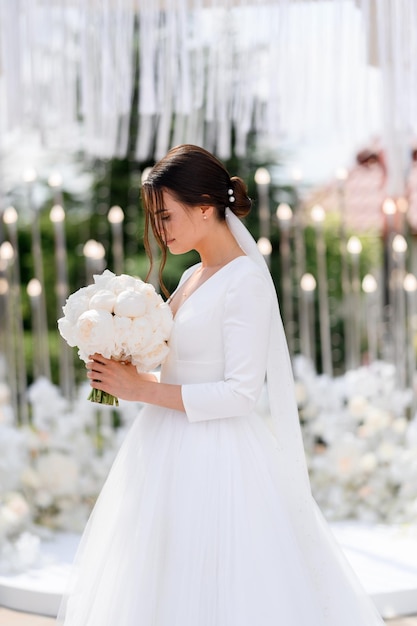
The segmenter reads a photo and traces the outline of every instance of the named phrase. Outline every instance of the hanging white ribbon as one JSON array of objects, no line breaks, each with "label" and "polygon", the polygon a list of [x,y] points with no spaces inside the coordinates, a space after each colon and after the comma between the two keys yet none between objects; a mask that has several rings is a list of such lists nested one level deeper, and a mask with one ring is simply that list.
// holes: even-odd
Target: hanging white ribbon
[{"label": "hanging white ribbon", "polygon": [[[235,130],[237,153],[245,154],[249,132],[255,130],[260,141],[277,150],[283,138],[296,141],[332,135],[362,143],[377,133],[382,135],[392,167],[392,186],[397,188],[404,169],[406,152],[411,135],[417,131],[417,8],[414,0],[326,0],[276,0],[264,3],[233,0],[221,4],[216,0],[166,0],[151,4],[144,0],[74,0],[70,3],[65,0],[4,0],[0,5],[0,79],[4,97],[1,125],[7,136],[32,128],[40,132],[43,142],[73,147],[74,127],[81,124],[84,151],[100,157],[124,156],[128,145],[129,118],[135,81],[134,66],[139,58],[139,131],[135,158],[161,156],[174,142],[196,142],[216,151],[223,159],[231,155],[231,129]],[[382,91],[377,92],[371,79],[377,71],[381,76]]]}]

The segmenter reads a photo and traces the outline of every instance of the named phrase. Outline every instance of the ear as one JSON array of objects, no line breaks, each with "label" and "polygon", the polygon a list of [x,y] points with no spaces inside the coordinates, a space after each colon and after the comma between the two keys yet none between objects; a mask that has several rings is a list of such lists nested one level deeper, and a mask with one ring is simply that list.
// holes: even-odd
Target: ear
[{"label": "ear", "polygon": [[203,206],[201,207],[200,208],[201,212],[204,219],[209,219],[213,216],[214,208],[215,207],[209,206]]}]

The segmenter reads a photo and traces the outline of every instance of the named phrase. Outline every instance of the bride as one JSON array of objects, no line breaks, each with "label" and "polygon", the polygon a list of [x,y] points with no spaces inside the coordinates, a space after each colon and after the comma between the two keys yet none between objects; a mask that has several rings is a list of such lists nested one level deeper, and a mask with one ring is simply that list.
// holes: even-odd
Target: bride
[{"label": "bride", "polygon": [[[133,366],[112,361],[95,353],[87,365],[91,385],[123,399],[145,403],[122,446],[86,528],[75,563],[72,589],[61,605],[59,620],[70,626],[380,626],[384,624],[343,557],[311,495],[295,400],[291,367],[272,279],[256,244],[239,218],[248,214],[251,205],[243,180],[230,176],[218,159],[198,146],[184,145],[172,149],[152,170],[142,189],[148,231],[151,226],[162,250],[162,267],[168,250],[174,255],[196,250],[202,261],[186,271],[169,301],[174,317],[169,356],[162,367],[160,381],[151,374],[138,374]],[[272,426],[255,413],[255,406],[267,377]]]}]

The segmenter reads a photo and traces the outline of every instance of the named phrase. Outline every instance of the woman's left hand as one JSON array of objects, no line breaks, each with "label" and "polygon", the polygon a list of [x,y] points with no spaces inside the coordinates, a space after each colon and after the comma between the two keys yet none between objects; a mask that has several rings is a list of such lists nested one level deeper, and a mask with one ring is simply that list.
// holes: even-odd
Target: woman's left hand
[{"label": "woman's left hand", "polygon": [[106,392],[120,399],[135,401],[140,401],[141,382],[148,381],[158,381],[154,375],[145,373],[138,373],[135,366],[130,363],[106,358],[97,353],[90,356],[90,360],[85,364],[88,371],[87,376],[90,379],[92,387]]}]

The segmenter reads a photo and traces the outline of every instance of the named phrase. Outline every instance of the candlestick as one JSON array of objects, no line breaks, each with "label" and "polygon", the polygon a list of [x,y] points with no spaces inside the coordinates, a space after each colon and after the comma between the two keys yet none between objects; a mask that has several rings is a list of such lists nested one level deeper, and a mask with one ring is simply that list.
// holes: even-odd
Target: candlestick
[{"label": "candlestick", "polygon": [[4,349],[7,367],[7,382],[10,388],[12,409],[16,423],[19,423],[19,402],[17,384],[17,375],[16,354],[14,342],[15,335],[14,322],[14,312],[13,299],[10,286],[13,280],[12,271],[12,263],[14,256],[13,247],[9,241],[5,241],[0,246],[0,268],[2,275],[2,288],[1,299],[3,304],[2,309],[4,312],[4,325],[2,324],[1,330],[3,335]]},{"label": "candlestick", "polygon": [[368,357],[369,363],[373,363],[377,359],[378,353],[378,347],[377,330],[379,325],[378,310],[376,299],[378,285],[376,280],[372,274],[366,274],[362,281],[362,289],[365,294],[365,307],[367,340],[368,352]]},{"label": "candlestick", "polygon": [[88,284],[93,282],[93,275],[97,273],[103,273],[105,266],[105,250],[103,245],[95,240],[90,239],[85,244],[83,248],[83,252],[86,262],[86,280]]},{"label": "candlestick", "polygon": [[395,361],[398,385],[402,390],[406,384],[406,364],[404,359],[406,334],[405,332],[406,324],[406,307],[404,287],[404,280],[406,272],[405,267],[406,254],[408,246],[405,239],[402,235],[398,234],[393,238],[392,244],[393,258],[393,273],[392,278],[393,284],[392,288],[394,293],[393,306],[393,327],[394,349]]},{"label": "candlestick", "polygon": [[327,276],[326,253],[326,248],[323,230],[323,224],[325,217],[324,209],[319,205],[315,205],[311,211],[311,216],[315,225],[316,233],[316,245],[318,276],[319,304],[319,320],[322,366],[323,372],[329,376],[333,376],[333,370],[331,348],[331,338],[329,309]]},{"label": "candlestick", "polygon": [[10,253],[10,294],[12,315],[10,332],[12,333],[15,353],[14,359],[16,363],[16,386],[17,394],[18,420],[22,423],[27,423],[29,416],[28,405],[26,399],[27,377],[27,373],[25,353],[24,331],[21,296],[20,261],[19,252],[17,227],[18,215],[16,209],[12,206],[8,206],[3,213],[3,220],[6,225],[12,249]]},{"label": "candlestick", "polygon": [[119,275],[123,273],[124,258],[123,249],[123,231],[122,227],[124,219],[124,213],[120,206],[114,206],[110,208],[108,215],[108,220],[111,226],[112,236],[112,249],[114,268],[115,273]]},{"label": "candlestick", "polygon": [[417,327],[417,304],[416,300],[417,288],[417,279],[413,274],[409,273],[404,277],[403,286],[406,294],[407,306],[407,385],[412,391],[412,405],[411,416],[415,415],[417,400],[415,384],[416,368],[416,347],[415,342]]},{"label": "candlestick", "polygon": [[[271,220],[269,204],[269,187],[271,180],[270,174],[266,168],[261,167],[256,170],[255,175],[255,182],[257,186],[259,204],[258,206],[259,228],[259,239],[264,238],[270,241],[270,220]],[[270,253],[263,256],[269,267],[270,265]]]},{"label": "candlestick", "polygon": [[[52,207],[50,214],[50,219],[53,225],[55,245],[56,281],[55,287],[57,302],[57,317],[62,317],[62,308],[65,304],[69,291],[67,257],[65,230],[65,211],[61,205],[57,204]],[[73,397],[75,384],[75,378],[73,356],[73,351],[64,340],[60,336],[59,365],[59,381],[63,396],[72,401]]]},{"label": "candlestick", "polygon": [[383,347],[384,349],[383,358],[390,362],[395,362],[394,330],[393,309],[394,293],[392,277],[393,268],[392,247],[392,243],[394,235],[394,220],[397,209],[395,202],[392,198],[388,197],[384,201],[382,207],[382,211],[384,219],[383,228],[383,259],[384,279],[383,283],[385,287],[383,294],[384,316],[384,325],[383,330],[384,334],[383,341]]},{"label": "candlestick", "polygon": [[336,178],[338,182],[338,206],[340,218],[339,237],[339,245],[341,260],[342,307],[342,313],[344,341],[345,363],[347,364],[352,362],[351,320],[349,318],[350,296],[351,298],[350,289],[349,272],[347,256],[346,218],[345,213],[346,205],[345,201],[346,183],[348,176],[348,172],[345,168],[339,167],[336,171]]},{"label": "candlestick", "polygon": [[293,294],[291,268],[290,231],[293,214],[289,205],[285,203],[281,203],[277,208],[276,213],[280,228],[280,245],[281,267],[281,276],[283,292],[283,312],[284,326],[290,355],[294,354],[294,330],[293,307]]},{"label": "candlestick", "polygon": [[350,333],[352,345],[352,349],[349,362],[347,363],[348,369],[356,368],[360,365],[361,357],[361,331],[360,304],[360,287],[359,264],[359,259],[362,249],[362,245],[360,241],[356,236],[351,236],[347,243],[347,252],[350,254],[352,271],[351,280],[351,294],[349,310],[349,318],[351,321],[351,331]]},{"label": "candlestick", "polygon": [[43,348],[44,336],[42,324],[41,296],[42,292],[42,287],[40,281],[34,278],[29,281],[27,287],[27,291],[30,301],[32,313],[33,329],[32,335],[34,339],[34,349],[33,368],[34,378],[36,379],[43,376],[43,357],[44,359]]},{"label": "candlestick", "polygon": [[54,204],[57,205],[63,206],[63,202],[62,185],[63,180],[61,174],[58,172],[53,172],[48,179],[48,183],[51,188],[53,192],[54,198]]},{"label": "candlestick", "polygon": [[[160,255],[160,250],[151,228],[149,228],[148,236],[149,238],[149,244],[151,252],[152,258],[152,265],[150,269],[150,273],[148,277],[148,280],[158,291],[159,287],[158,262]],[[147,178],[152,168],[148,167],[143,170],[141,177],[141,183],[143,184]]]},{"label": "candlestick", "polygon": [[32,192],[32,187],[37,175],[35,170],[29,169],[24,172],[23,178],[26,183],[28,205],[32,215],[32,257],[34,265],[34,276],[39,282],[41,286],[41,290],[39,298],[40,324],[42,337],[44,338],[42,349],[40,353],[42,375],[49,379],[51,378],[49,353],[48,328],[46,306],[44,274],[39,212],[33,203]]},{"label": "candlestick", "polygon": [[316,281],[313,275],[309,273],[305,273],[302,277],[300,285],[302,297],[301,304],[301,325],[303,329],[301,347],[301,353],[312,362],[315,369],[316,369],[315,331],[314,298],[314,292],[316,288]]}]

